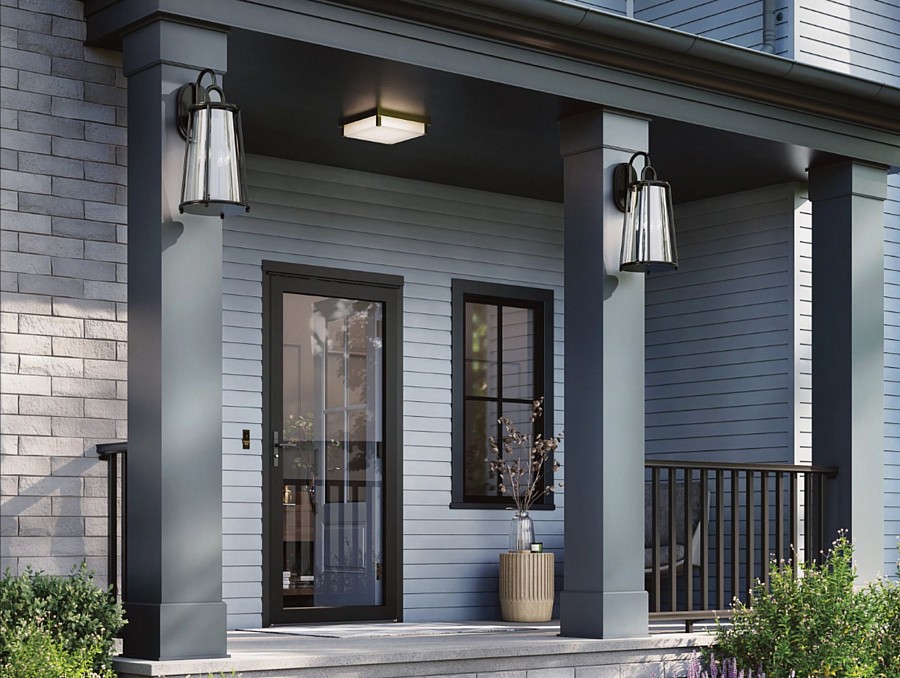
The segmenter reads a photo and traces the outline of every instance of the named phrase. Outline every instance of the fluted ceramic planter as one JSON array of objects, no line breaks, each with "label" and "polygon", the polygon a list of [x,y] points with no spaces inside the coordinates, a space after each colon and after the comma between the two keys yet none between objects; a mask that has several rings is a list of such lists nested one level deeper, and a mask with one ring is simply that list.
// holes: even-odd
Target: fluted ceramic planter
[{"label": "fluted ceramic planter", "polygon": [[523,622],[534,622],[547,621],[551,619],[554,600],[554,553],[507,552],[500,554],[500,568],[499,593],[502,619],[506,621]]}]

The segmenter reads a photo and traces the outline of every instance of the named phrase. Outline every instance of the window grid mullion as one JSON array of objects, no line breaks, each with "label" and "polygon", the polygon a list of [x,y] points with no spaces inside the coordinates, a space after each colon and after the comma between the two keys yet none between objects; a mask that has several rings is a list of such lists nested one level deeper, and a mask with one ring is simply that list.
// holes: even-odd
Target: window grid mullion
[{"label": "window grid mullion", "polygon": [[[500,445],[502,455],[503,432],[503,428],[499,420],[504,415],[503,408],[503,306],[497,303],[496,307],[497,311],[497,384],[497,418],[496,427],[497,435],[496,439]],[[502,498],[504,496],[500,488],[502,481],[498,473],[497,492],[497,496]]]}]

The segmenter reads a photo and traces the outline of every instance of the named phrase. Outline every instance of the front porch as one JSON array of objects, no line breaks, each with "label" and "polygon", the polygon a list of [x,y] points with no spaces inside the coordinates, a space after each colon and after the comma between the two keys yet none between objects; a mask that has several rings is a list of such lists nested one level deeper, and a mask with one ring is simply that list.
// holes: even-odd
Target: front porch
[{"label": "front porch", "polygon": [[[466,624],[376,624],[322,627],[274,627],[267,631],[231,631],[228,635],[228,658],[157,661],[120,658],[114,664],[121,677],[156,676],[175,678],[225,674],[249,678],[278,677],[355,678],[393,678],[418,676],[482,678],[604,678],[685,676],[691,656],[709,643],[712,637],[706,633],[676,633],[678,627],[662,623],[652,624],[650,637],[627,639],[577,639],[560,637],[558,620],[545,624],[472,623]],[[401,635],[390,635],[399,626]],[[315,636],[331,632],[333,637]]]},{"label": "front porch", "polygon": [[[799,463],[839,469],[818,535],[846,526],[860,543],[861,575],[870,577],[881,559],[882,501],[868,490],[881,478],[881,231],[888,143],[868,140],[863,125],[885,125],[887,104],[856,95],[855,83],[799,71],[800,89],[771,72],[773,58],[702,43],[709,53],[684,55],[669,44],[680,36],[603,15],[540,44],[516,30],[534,19],[506,9],[487,36],[483,20],[460,24],[451,7],[410,17],[310,1],[283,6],[266,2],[173,20],[161,9],[136,19],[114,2],[94,14],[92,40],[122,48],[127,69],[130,157],[160,159],[129,165],[129,356],[129,428],[126,653],[118,667],[124,676],[237,671],[243,675],[471,675],[499,669],[546,675],[670,675],[700,641],[692,636],[648,636],[647,567],[652,574],[653,613],[662,599],[720,609],[783,550],[799,536],[797,488],[768,470],[740,475],[710,463]],[[372,619],[446,621],[496,618],[496,556],[507,544],[508,516],[466,499],[461,422],[461,369],[456,280],[490,283],[503,292],[492,308],[516,308],[510,287],[550,290],[538,336],[556,340],[527,370],[537,396],[552,402],[554,428],[565,429],[564,490],[538,521],[543,543],[557,554],[561,630],[521,631],[495,634],[321,640],[231,631],[277,623]],[[385,401],[371,431],[341,441],[366,441],[365,469],[384,466],[383,478],[368,479],[374,510],[352,523],[361,540],[348,556],[329,548],[329,568],[361,571],[371,595],[334,602],[324,578],[325,518],[312,520],[293,499],[324,477],[285,455],[284,419],[309,411],[325,421],[324,390],[314,391],[315,408],[282,406],[293,395],[286,354],[319,376],[310,334],[286,337],[284,299],[304,300],[292,326],[304,330],[351,317],[315,311],[343,299],[380,303],[365,326],[366,351],[341,340],[339,366],[364,355],[384,389],[366,389],[365,404]],[[252,213],[223,221],[175,213],[183,145],[170,114],[175,91],[203,67],[228,74],[228,94],[244,106]],[[613,204],[613,169],[646,149],[679,184],[680,273],[648,279],[619,270],[621,215]],[[701,556],[646,529],[646,481],[665,482],[669,506],[700,482],[697,515],[746,519],[747,530],[701,530]],[[357,146],[338,135],[335,121],[398,97],[433,120],[422,143],[390,149]],[[659,57],[649,70],[636,61],[623,70],[618,34],[628,29]],[[693,532],[690,509],[669,512],[668,534]],[[807,411],[812,389],[802,346],[816,350],[815,413]],[[680,462],[666,478],[645,471],[647,457]],[[660,574],[664,559],[686,574],[683,585]],[[328,504],[364,504],[356,495],[335,493]],[[351,466],[317,459],[317,469],[342,473]],[[816,327],[809,345],[806,310],[814,306]],[[349,386],[337,406],[350,421]],[[811,280],[804,259],[829,274]],[[833,120],[817,102],[838,100]],[[817,233],[814,247],[800,237],[805,226]],[[741,508],[756,493],[760,511]],[[661,81],[657,62],[673,65]]]}]

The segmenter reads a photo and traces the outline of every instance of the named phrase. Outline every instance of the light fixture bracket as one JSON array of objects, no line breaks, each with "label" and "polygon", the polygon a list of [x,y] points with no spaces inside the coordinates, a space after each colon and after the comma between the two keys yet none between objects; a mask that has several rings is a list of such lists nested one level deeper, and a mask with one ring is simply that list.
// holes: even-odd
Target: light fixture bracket
[{"label": "light fixture bracket", "polygon": [[[190,112],[192,107],[208,100],[208,92],[212,90],[218,93],[223,102],[224,96],[222,89],[218,86],[215,71],[207,68],[201,70],[196,81],[183,85],[176,93],[177,106],[176,119],[178,131],[183,138],[187,139]],[[205,75],[211,76],[212,82],[209,88],[204,88],[201,83]]]},{"label": "light fixture bracket", "polygon": [[616,165],[614,169],[613,180],[613,195],[614,201],[618,209],[623,212],[627,211],[628,188],[638,180],[638,175],[633,163],[639,157],[643,157],[645,161],[644,171],[652,171],[655,177],[655,171],[650,164],[650,159],[648,154],[644,152],[636,152],[631,157],[629,162]]}]

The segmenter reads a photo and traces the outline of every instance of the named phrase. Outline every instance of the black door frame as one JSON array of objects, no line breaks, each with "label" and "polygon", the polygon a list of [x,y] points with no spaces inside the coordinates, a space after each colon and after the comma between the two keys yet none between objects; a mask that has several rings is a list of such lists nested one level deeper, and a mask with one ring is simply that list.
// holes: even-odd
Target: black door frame
[{"label": "black door frame", "polygon": [[[263,261],[263,550],[263,625],[302,623],[378,620],[402,620],[402,353],[403,277],[271,261]],[[272,342],[282,336],[283,323],[281,297],[284,291],[382,302],[384,306],[384,374],[383,387],[385,452],[383,469],[384,495],[383,573],[384,601],[382,605],[283,609],[281,587],[282,516],[280,490],[276,501],[273,490],[273,433],[275,429],[276,409],[281,404],[281,380],[272,370],[281,366],[281,359]]]}]

